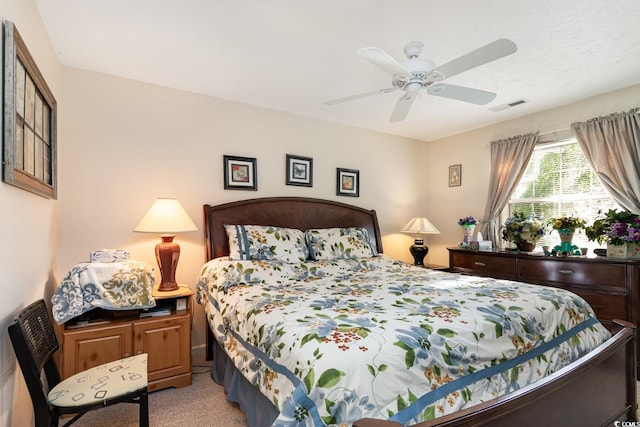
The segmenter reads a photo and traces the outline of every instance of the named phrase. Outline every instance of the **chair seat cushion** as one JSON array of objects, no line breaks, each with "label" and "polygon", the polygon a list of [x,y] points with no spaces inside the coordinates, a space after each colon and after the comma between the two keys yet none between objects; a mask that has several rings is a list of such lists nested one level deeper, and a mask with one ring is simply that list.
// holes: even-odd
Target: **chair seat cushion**
[{"label": "chair seat cushion", "polygon": [[147,353],[137,355],[100,365],[74,375],[62,381],[51,390],[48,395],[48,401],[51,405],[62,408],[76,407],[93,404],[120,397],[144,388],[148,385],[147,364]]}]

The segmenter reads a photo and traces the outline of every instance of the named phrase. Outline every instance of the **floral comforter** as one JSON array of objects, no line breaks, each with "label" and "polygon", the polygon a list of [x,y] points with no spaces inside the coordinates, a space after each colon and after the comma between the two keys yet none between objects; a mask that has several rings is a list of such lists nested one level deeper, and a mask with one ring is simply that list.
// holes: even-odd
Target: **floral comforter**
[{"label": "floral comforter", "polygon": [[447,414],[513,391],[554,372],[588,352],[610,337],[609,332],[595,320],[592,309],[579,297],[564,290],[509,281],[460,275],[410,266],[383,256],[373,258],[289,264],[275,261],[231,261],[225,257],[211,260],[202,269],[198,287],[198,301],[205,306],[210,324],[216,338],[242,374],[279,408],[281,414],[273,426],[346,426],[364,417],[387,419],[408,425]]}]

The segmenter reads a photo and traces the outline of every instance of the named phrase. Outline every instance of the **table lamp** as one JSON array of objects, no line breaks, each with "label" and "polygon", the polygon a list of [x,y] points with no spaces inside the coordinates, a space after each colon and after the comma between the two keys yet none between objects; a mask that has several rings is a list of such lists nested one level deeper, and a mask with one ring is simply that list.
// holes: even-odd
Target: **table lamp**
[{"label": "table lamp", "polygon": [[178,200],[169,198],[157,198],[150,208],[137,225],[133,232],[163,233],[161,235],[162,242],[158,243],[155,248],[156,259],[160,269],[161,277],[161,282],[158,288],[159,291],[173,291],[179,289],[175,277],[180,251],[179,245],[173,241],[175,233],[197,231],[196,226],[181,205]]},{"label": "table lamp", "polygon": [[439,230],[426,218],[418,218],[413,218],[413,219],[400,230],[400,232],[418,235],[414,240],[414,244],[410,246],[410,251],[414,259],[414,265],[419,266],[424,266],[423,261],[428,252],[428,247],[424,244],[424,240],[419,235],[422,234],[440,234]]}]

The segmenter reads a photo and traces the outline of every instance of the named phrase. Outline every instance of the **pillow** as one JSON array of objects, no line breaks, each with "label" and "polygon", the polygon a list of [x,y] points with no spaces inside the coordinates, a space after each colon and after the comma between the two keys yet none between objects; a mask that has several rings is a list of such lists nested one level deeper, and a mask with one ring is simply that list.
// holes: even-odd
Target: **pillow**
[{"label": "pillow", "polygon": [[235,260],[277,260],[290,263],[304,262],[308,257],[308,250],[303,232],[297,229],[256,225],[228,225],[224,225],[229,241],[230,259]]},{"label": "pillow", "polygon": [[367,258],[378,256],[370,240],[366,229],[358,227],[347,228],[308,229],[305,233],[311,258],[317,261],[323,260]]}]

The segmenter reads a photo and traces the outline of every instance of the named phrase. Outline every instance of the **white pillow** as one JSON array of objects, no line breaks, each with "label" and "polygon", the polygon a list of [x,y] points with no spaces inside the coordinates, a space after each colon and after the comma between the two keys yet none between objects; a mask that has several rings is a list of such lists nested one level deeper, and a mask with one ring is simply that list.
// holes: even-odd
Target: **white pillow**
[{"label": "white pillow", "polygon": [[305,234],[309,248],[310,257],[315,260],[354,259],[375,257],[377,254],[370,240],[366,229],[359,227],[353,227],[349,228],[338,228],[312,229],[306,230]]},{"label": "white pillow", "polygon": [[271,226],[251,225],[225,225],[224,226],[228,237],[230,253],[229,257],[233,260],[277,260],[290,263],[304,262],[308,257],[308,250],[303,231],[296,229]]}]

